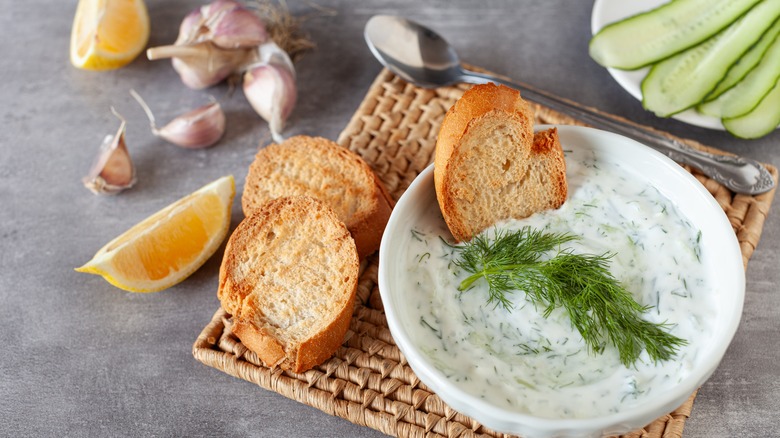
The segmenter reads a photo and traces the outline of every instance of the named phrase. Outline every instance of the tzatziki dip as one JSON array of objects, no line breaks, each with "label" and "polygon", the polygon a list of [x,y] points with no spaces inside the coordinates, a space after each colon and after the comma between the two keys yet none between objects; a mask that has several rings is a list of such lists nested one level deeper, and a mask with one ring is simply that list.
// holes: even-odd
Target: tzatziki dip
[{"label": "tzatziki dip", "polygon": [[641,404],[650,395],[673,387],[697,366],[697,355],[712,333],[717,309],[712,299],[700,242],[707,238],[685,218],[666,197],[616,163],[588,148],[566,151],[569,197],[560,209],[543,212],[521,220],[508,220],[483,232],[489,236],[528,227],[549,232],[574,234],[579,238],[563,245],[580,254],[614,254],[608,265],[611,272],[642,306],[651,306],[641,317],[651,322],[667,324],[666,331],[687,341],[670,360],[655,362],[644,351],[632,366],[622,365],[616,348],[608,343],[602,354],[592,353],[562,307],[543,317],[543,307],[532,304],[521,290],[511,294],[512,309],[488,303],[488,288],[484,279],[477,280],[469,290],[458,291],[459,283],[469,275],[454,264],[458,254],[452,247],[451,237],[436,203],[430,205],[423,220],[415,224],[405,242],[407,264],[403,287],[414,291],[401,306],[405,328],[424,355],[446,377],[468,393],[504,409],[547,418],[583,418],[612,413]]}]

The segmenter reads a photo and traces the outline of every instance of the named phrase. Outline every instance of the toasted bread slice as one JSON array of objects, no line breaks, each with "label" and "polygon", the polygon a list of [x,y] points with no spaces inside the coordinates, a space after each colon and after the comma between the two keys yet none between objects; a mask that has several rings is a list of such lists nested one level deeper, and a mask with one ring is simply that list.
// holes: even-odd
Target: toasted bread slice
[{"label": "toasted bread slice", "polygon": [[469,240],[476,234],[501,220],[527,217],[542,210],[558,208],[566,200],[567,192],[565,161],[556,128],[533,134],[533,112],[529,104],[521,98],[519,92],[508,87],[487,84],[474,86],[463,95],[447,113],[442,123],[436,144],[434,174],[436,194],[445,221],[457,241]]},{"label": "toasted bread slice", "polygon": [[310,197],[296,196],[275,199],[244,219],[235,230],[228,241],[220,270],[218,296],[223,308],[233,316],[233,331],[246,347],[257,354],[266,365],[301,373],[327,360],[342,343],[352,315],[359,271],[359,262],[354,242],[346,227],[326,204]]},{"label": "toasted bread slice", "polygon": [[250,166],[242,197],[242,205],[245,215],[250,215],[270,200],[284,196],[307,195],[327,203],[352,233],[361,259],[377,250],[391,211],[390,199],[384,187],[367,164],[356,154],[327,139],[318,137],[295,136],[279,144],[272,144],[260,150]]}]

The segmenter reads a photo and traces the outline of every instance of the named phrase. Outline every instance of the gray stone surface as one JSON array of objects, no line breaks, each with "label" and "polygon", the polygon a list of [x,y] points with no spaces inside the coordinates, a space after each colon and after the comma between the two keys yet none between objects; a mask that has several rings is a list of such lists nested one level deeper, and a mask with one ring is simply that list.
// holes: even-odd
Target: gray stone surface
[{"label": "gray stone surface", "polygon": [[[199,93],[183,87],[168,62],[137,60],[122,70],[96,73],[75,69],[68,62],[68,41],[76,0],[52,1],[6,2],[0,20],[2,35],[0,165],[0,341],[0,436],[381,436],[376,432],[328,415],[203,365],[191,356],[191,344],[218,306],[216,295],[219,254],[181,285],[157,294],[132,294],[119,291],[98,277],[76,273],[72,269],[88,260],[100,246],[149,214],[222,175],[234,173],[239,189],[258,144],[270,140],[266,126],[252,111],[239,91],[231,95],[225,85]],[[335,13],[322,17],[304,1],[289,1],[295,12],[314,15],[304,26],[318,46],[298,64],[300,98],[286,134],[306,133],[336,138],[380,69],[361,40],[363,24],[376,13],[402,14],[433,26],[456,46],[464,60],[507,75],[559,95],[729,151],[776,164],[780,163],[780,135],[776,133],[757,141],[739,141],[725,134],[651,116],[587,56],[592,2],[582,0],[472,1],[328,1],[321,4]],[[685,437],[776,435],[780,397],[777,322],[780,312],[778,254],[780,247],[780,214],[771,212],[747,273],[747,291],[742,324],[720,367],[701,390],[685,430]],[[162,121],[205,101],[208,93],[223,101],[228,117],[227,137],[215,148],[199,151],[181,150],[150,135],[144,115],[127,93],[132,87],[142,94]],[[138,169],[138,186],[117,197],[95,197],[80,183],[104,135],[114,132],[119,124],[108,110],[112,104],[129,120],[127,140]],[[181,0],[148,0],[152,26],[151,46],[173,42],[181,17],[201,2]],[[241,218],[240,202],[235,201],[233,227]]]}]

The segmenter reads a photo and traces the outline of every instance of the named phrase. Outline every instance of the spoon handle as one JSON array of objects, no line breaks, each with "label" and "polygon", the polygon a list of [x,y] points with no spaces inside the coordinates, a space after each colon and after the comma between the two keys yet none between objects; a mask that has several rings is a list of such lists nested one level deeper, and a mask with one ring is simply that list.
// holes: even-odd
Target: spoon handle
[{"label": "spoon handle", "polygon": [[467,70],[463,70],[462,82],[478,84],[493,82],[500,83],[519,90],[525,99],[542,105],[553,110],[570,116],[596,128],[608,130],[636,140],[666,155],[675,161],[695,167],[703,173],[736,193],[753,195],[763,193],[772,189],[776,183],[766,168],[757,161],[741,157],[711,154],[694,148],[627,121],[599,112],[592,108],[550,94],[527,85],[508,81],[501,78]]}]

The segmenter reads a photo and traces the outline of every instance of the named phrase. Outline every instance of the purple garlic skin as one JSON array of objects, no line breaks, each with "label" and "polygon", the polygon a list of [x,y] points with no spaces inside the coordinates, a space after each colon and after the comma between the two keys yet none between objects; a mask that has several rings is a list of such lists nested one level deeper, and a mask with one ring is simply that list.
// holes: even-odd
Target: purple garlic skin
[{"label": "purple garlic skin", "polygon": [[237,8],[243,8],[243,5],[237,1],[233,0],[216,0],[211,3],[200,7],[199,10],[203,16],[209,18],[217,16],[221,13]]},{"label": "purple garlic skin", "polygon": [[269,37],[263,23],[257,15],[252,11],[243,7],[238,7],[223,13],[225,14],[211,26],[211,40],[217,46],[228,49],[233,49],[250,47],[254,47],[267,41]]},{"label": "purple garlic skin", "polygon": [[151,129],[153,134],[181,147],[191,149],[198,149],[211,146],[218,142],[224,134],[226,118],[220,104],[212,99],[211,103],[187,112],[177,117],[161,128],[157,128],[155,117],[152,111],[141,96],[136,91],[131,89],[130,93],[143,109],[149,120]]},{"label": "purple garlic skin", "polygon": [[191,89],[203,89],[219,83],[251,61],[255,55],[251,49],[241,49],[229,50],[220,48],[207,41],[191,45],[175,45],[152,48],[147,51],[147,56],[151,59],[171,58],[174,69],[179,75],[183,83]]},{"label": "purple garlic skin", "polygon": [[151,48],[147,52],[147,57],[151,60],[171,58],[173,66],[186,86],[193,89],[202,89],[215,85],[233,74],[243,72],[248,64],[258,61],[256,47],[268,41],[269,37],[264,23],[254,11],[233,0],[216,0],[189,13],[182,21],[177,39],[174,45]]},{"label": "purple garlic skin", "polygon": [[218,102],[214,102],[188,112],[176,118],[160,129],[153,130],[154,134],[176,145],[190,149],[199,149],[209,147],[217,143],[222,137],[225,131],[226,117]]},{"label": "purple garlic skin", "polygon": [[297,91],[294,66],[288,54],[272,41],[270,41],[257,47],[257,57],[259,61],[249,67],[245,73],[243,89],[246,97],[253,108],[262,118],[268,122],[274,141],[279,142],[283,141],[281,134],[285,123],[293,109],[297,99]]},{"label": "purple garlic skin", "polygon": [[180,27],[179,35],[175,44],[180,45],[196,44],[207,41],[213,42],[216,46],[227,49],[248,48],[254,47],[267,41],[269,37],[263,22],[257,14],[236,1],[230,0],[218,0],[193,11],[185,17]]},{"label": "purple garlic skin", "polygon": [[84,186],[97,195],[114,195],[133,186],[136,182],[135,169],[125,143],[125,133],[126,123],[123,119],[117,134],[106,136],[88,173],[82,180]]},{"label": "purple garlic skin", "polygon": [[245,72],[243,90],[246,97],[253,109],[264,119],[268,122],[274,141],[279,142],[283,141],[281,135],[286,121],[293,109],[297,99],[297,90],[293,73],[283,65],[272,63],[256,65]]},{"label": "purple garlic skin", "polygon": [[183,20],[180,26],[178,37],[174,44],[177,45],[183,45],[192,43],[198,38],[201,31],[201,25],[203,22],[203,16],[199,10],[195,10],[188,14]]}]

